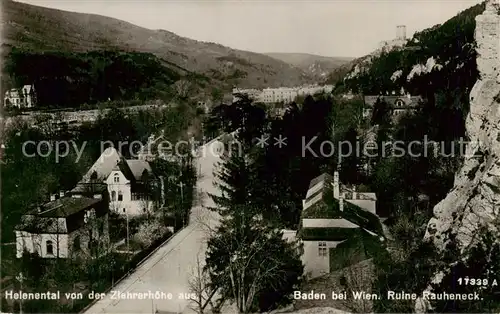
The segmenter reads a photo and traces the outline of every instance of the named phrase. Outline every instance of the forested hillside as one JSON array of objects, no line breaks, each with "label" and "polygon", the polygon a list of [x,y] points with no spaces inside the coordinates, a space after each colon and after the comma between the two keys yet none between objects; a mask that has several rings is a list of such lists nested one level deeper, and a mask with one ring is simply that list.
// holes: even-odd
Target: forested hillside
[{"label": "forested hillside", "polygon": [[82,52],[96,50],[115,50],[151,53],[169,63],[170,67],[181,69],[191,73],[195,72],[213,78],[218,84],[230,89],[234,84],[247,87],[292,86],[311,82],[311,78],[302,71],[284,62],[262,54],[233,49],[215,43],[193,40],[162,29],[156,30],[148,29],[120,20],[94,14],[86,14],[53,9],[11,1],[2,1],[3,43],[12,47],[27,49],[39,52],[48,51]]},{"label": "forested hillside", "polygon": [[[10,76],[12,86],[21,86],[25,84],[34,84],[37,92],[38,106],[45,108],[50,107],[69,107],[111,100],[127,100],[131,99],[142,100],[150,98],[171,98],[176,93],[173,84],[182,77],[178,72],[164,66],[162,60],[148,53],[110,51],[96,51],[77,53],[53,52],[46,52],[42,53],[13,48],[5,58],[4,71]],[[198,78],[192,77],[193,83]],[[197,81],[202,83],[208,79]]]}]

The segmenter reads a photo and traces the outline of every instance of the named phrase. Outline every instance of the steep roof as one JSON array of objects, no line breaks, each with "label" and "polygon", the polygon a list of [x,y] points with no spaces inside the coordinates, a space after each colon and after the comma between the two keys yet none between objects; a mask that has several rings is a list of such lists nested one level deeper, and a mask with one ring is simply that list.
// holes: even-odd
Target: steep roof
[{"label": "steep roof", "polygon": [[91,167],[86,174],[85,174],[80,182],[85,183],[90,181],[93,174],[97,175],[97,180],[102,182],[102,181],[106,180],[109,175],[113,169],[121,159],[121,156],[117,150],[113,147],[107,147],[103,152],[95,163]]},{"label": "steep roof", "polygon": [[126,162],[133,176],[137,181],[141,181],[144,170],[148,173],[152,173],[152,170],[150,165],[147,161],[143,160],[126,160]]},{"label": "steep roof", "polygon": [[36,214],[41,217],[57,217],[55,218],[67,217],[73,214],[86,209],[90,207],[95,204],[99,203],[102,200],[92,198],[82,197],[78,198],[66,197],[61,198],[47,203],[41,206],[40,212]]},{"label": "steep roof", "polygon": [[114,170],[118,170],[122,172],[127,179],[134,182],[137,181],[141,181],[144,172],[153,173],[150,164],[144,160],[127,160],[121,156],[117,150],[112,147],[108,147],[103,152],[96,162],[94,163],[83,177],[71,191],[73,193],[82,193],[88,191],[90,187],[94,192],[105,191],[106,189],[104,182]]},{"label": "steep roof", "polygon": [[47,233],[58,234],[69,233],[78,229],[85,224],[84,216],[87,210],[94,209],[95,217],[101,217],[108,213],[107,203],[99,199],[82,197],[78,198],[64,197],[57,200],[49,202],[36,209],[31,211],[22,217],[21,222],[15,229],[21,231],[27,231],[31,233]]},{"label": "steep roof", "polygon": [[315,178],[310,181],[309,189],[313,188],[316,185],[323,182],[328,183],[333,183],[333,176],[327,173],[324,173]]}]

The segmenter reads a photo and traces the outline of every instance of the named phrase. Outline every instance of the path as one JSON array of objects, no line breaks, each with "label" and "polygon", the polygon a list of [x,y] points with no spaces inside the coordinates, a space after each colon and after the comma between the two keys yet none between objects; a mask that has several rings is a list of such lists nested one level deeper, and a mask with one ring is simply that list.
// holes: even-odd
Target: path
[{"label": "path", "polygon": [[[212,227],[216,226],[218,219],[215,214],[200,205],[197,201],[191,211],[190,225],[177,233],[174,237],[147,260],[133,273],[121,282],[103,299],[97,302],[85,312],[90,314],[99,313],[153,313],[156,309],[161,312],[166,313],[170,312],[175,313],[189,311],[189,301],[179,298],[179,294],[189,293],[189,281],[194,271],[197,257],[204,258],[206,248],[207,230],[207,225]],[[220,161],[219,157],[211,153],[211,149],[206,149],[206,153],[196,160],[196,168],[202,171],[197,183],[197,189],[205,194],[203,205],[212,207],[213,201],[206,196],[206,192],[214,194],[217,190],[213,185],[213,172],[215,164]],[[118,299],[113,299],[113,291],[136,293],[161,292],[172,294],[172,300],[151,298],[141,299],[136,298]]]}]

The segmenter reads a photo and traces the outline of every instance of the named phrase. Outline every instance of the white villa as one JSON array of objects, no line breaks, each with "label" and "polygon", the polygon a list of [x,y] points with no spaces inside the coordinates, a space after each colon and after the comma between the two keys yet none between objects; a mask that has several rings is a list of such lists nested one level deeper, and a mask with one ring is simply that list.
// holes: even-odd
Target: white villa
[{"label": "white villa", "polygon": [[31,108],[36,106],[37,100],[34,85],[25,85],[19,89],[16,88],[6,91],[4,98],[4,106],[12,106],[20,108]]},{"label": "white villa", "polygon": [[[356,254],[352,257],[358,261],[368,258],[370,253],[364,245],[368,241],[381,242],[383,232],[379,217],[376,214],[376,197],[374,193],[358,192],[340,184],[337,171],[333,177],[326,173],[319,176],[311,181],[306,197],[303,201],[303,208],[301,226],[297,234],[297,238],[303,245],[302,259],[305,273],[308,278],[313,278],[325,275],[345,261],[347,255]],[[290,240],[292,236],[289,231],[284,231],[284,238]],[[352,248],[354,246],[363,248],[353,253]]]},{"label": "white villa", "polygon": [[391,111],[393,119],[397,120],[402,114],[410,112],[414,112],[420,108],[423,101],[423,98],[420,96],[413,96],[409,94],[404,95],[401,92],[399,96],[393,90],[392,95],[368,95],[364,96],[364,102],[363,117],[368,118],[372,116],[377,101],[383,101],[387,103]]},{"label": "white villa", "polygon": [[150,165],[147,160],[133,159],[124,159],[115,148],[109,146],[102,154],[77,185],[71,192],[76,197],[85,195],[90,190],[94,193],[101,193],[106,194],[109,199],[110,209],[124,215],[128,215],[135,216],[149,212],[153,209],[155,202],[152,196],[152,190],[160,188],[161,199],[159,203],[163,203],[163,178],[157,178],[153,173]]},{"label": "white villa", "polygon": [[65,196],[62,191],[59,195],[52,195],[50,202],[37,207],[22,216],[20,224],[15,227],[16,241],[16,257],[21,258],[24,251],[31,253],[36,253],[43,258],[65,258],[77,256],[81,254],[90,254],[93,249],[98,249],[101,244],[109,243],[108,218],[108,203],[102,199],[100,194],[96,194],[94,198]]}]

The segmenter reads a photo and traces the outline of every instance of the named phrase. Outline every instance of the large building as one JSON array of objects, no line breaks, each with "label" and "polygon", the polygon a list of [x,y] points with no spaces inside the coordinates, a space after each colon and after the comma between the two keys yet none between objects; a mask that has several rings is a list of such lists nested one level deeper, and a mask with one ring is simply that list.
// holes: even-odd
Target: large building
[{"label": "large building", "polygon": [[323,92],[326,93],[331,93],[333,89],[334,85],[326,85],[322,86],[316,85],[310,86],[292,87],[266,88],[262,90],[252,89],[233,89],[233,101],[237,101],[239,99],[238,95],[245,94],[251,99],[257,102],[260,102],[268,104],[279,103],[290,103],[294,101],[298,96],[303,96],[312,95]]},{"label": "large building", "polygon": [[66,258],[85,255],[94,257],[105,253],[98,248],[105,247],[109,242],[108,219],[108,205],[107,200],[103,199],[101,194],[95,194],[95,198],[83,197],[69,197],[62,193],[58,195],[52,195],[50,201],[31,210],[21,218],[21,223],[15,228],[16,240],[16,258],[22,257],[23,252],[36,253],[43,258]]},{"label": "large building", "polygon": [[31,108],[36,106],[37,100],[36,94],[35,90],[34,85],[25,85],[19,89],[14,88],[6,91],[4,98],[4,105],[8,107],[9,106],[20,108]]},{"label": "large building", "polygon": [[[110,209],[123,215],[137,216],[151,211],[155,205],[163,205],[163,178],[157,178],[154,174],[148,161],[139,159],[124,159],[115,148],[109,146],[102,154],[77,185],[71,192],[76,197],[81,196],[85,196],[89,193],[100,193],[109,195]],[[161,194],[160,204],[154,204],[158,201],[153,196],[158,194]],[[160,193],[155,193],[158,188]]]}]

